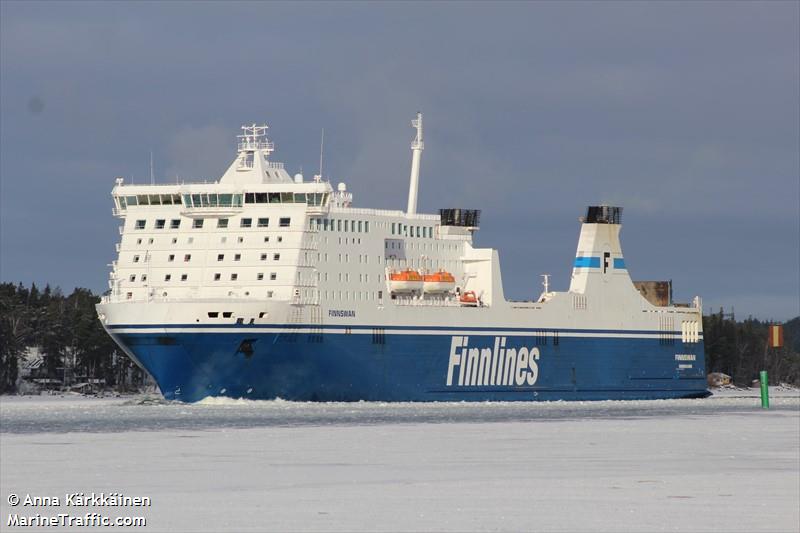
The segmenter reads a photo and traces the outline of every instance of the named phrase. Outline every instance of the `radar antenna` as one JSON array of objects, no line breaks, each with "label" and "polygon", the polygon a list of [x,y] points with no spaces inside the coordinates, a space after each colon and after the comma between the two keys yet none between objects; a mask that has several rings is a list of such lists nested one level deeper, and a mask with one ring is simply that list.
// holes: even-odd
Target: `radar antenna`
[{"label": "radar antenna", "polygon": [[274,151],[274,144],[266,138],[266,134],[268,127],[266,124],[258,125],[254,123],[251,125],[242,125],[243,134],[236,136],[239,138],[238,149],[239,152],[261,150],[267,152],[267,155]]}]

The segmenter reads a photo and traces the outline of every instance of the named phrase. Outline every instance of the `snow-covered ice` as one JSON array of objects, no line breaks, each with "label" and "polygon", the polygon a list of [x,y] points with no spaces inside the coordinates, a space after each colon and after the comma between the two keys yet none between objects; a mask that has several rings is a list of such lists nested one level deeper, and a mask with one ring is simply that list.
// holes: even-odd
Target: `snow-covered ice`
[{"label": "snow-covered ice", "polygon": [[[193,405],[136,399],[91,399],[76,397],[3,397],[0,401],[0,529],[7,531],[8,493],[49,496],[75,492],[115,492],[152,498],[152,507],[134,510],[100,509],[107,514],[145,515],[149,524],[142,531],[538,531],[800,531],[800,393],[774,390],[770,410],[760,409],[756,390],[731,390],[703,400],[601,402],[390,404],[375,403],[323,404],[209,399]],[[15,507],[13,512],[46,514],[48,509]]]}]

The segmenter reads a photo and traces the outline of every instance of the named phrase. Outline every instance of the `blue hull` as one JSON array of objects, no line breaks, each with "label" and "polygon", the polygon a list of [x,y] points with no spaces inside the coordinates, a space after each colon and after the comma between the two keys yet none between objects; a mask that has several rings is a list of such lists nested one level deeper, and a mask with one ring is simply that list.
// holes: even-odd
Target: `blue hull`
[{"label": "blue hull", "polygon": [[[683,345],[678,339],[672,345],[655,338],[645,338],[562,335],[556,339],[530,331],[502,338],[479,331],[466,332],[470,339],[443,334],[410,335],[390,332],[355,333],[348,331],[320,334],[296,329],[282,333],[264,333],[243,326],[211,332],[196,332],[185,329],[172,333],[143,329],[134,333],[109,331],[117,342],[132,353],[157,382],[165,398],[193,402],[208,396],[305,401],[523,401],[693,398],[707,396],[702,342]],[[464,339],[464,344],[483,351],[485,366],[476,359],[467,361],[468,350],[457,347],[455,339]],[[531,353],[525,360],[512,357],[504,370],[502,360],[510,351]],[[506,351],[497,353],[501,340]],[[678,358],[685,362],[688,357],[692,364],[679,364]]]}]

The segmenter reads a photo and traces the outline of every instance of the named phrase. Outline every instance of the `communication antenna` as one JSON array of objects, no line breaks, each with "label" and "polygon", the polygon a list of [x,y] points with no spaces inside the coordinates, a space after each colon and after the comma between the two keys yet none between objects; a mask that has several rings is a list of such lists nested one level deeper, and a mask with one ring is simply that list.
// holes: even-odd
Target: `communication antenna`
[{"label": "communication antenna", "polygon": [[542,282],[544,289],[544,293],[547,294],[549,293],[549,282],[550,274],[542,274],[543,282]]},{"label": "communication antenna", "polygon": [[315,176],[315,179],[318,175],[319,179],[317,181],[321,180],[323,173],[322,175],[323,167],[323,162],[324,140],[324,128],[322,128],[321,133],[320,151],[319,166],[319,172],[317,176]]}]

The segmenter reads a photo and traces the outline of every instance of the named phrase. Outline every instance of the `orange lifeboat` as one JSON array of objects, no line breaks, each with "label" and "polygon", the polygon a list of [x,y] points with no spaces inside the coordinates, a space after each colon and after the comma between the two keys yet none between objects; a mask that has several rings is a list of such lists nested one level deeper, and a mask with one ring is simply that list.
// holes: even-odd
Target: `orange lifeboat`
[{"label": "orange lifeboat", "polygon": [[460,297],[460,301],[461,305],[466,306],[470,306],[474,307],[478,305],[478,300],[476,296],[474,291],[467,291],[462,293]]},{"label": "orange lifeboat", "polygon": [[442,293],[451,292],[455,286],[455,279],[452,274],[443,270],[439,270],[438,272],[423,275],[424,286],[423,289],[425,293]]},{"label": "orange lifeboat", "polygon": [[423,278],[417,271],[410,269],[405,269],[407,270],[392,272],[389,276],[389,286],[391,291],[395,293],[410,293],[422,290],[424,283]]}]

